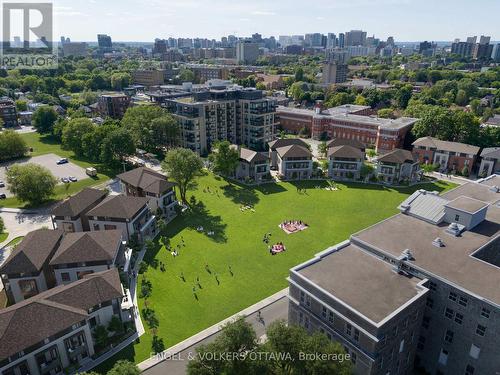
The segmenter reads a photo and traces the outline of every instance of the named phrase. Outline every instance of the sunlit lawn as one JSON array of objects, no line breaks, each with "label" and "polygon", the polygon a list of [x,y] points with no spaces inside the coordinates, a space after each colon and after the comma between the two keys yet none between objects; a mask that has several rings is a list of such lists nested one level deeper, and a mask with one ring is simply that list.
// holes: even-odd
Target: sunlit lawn
[{"label": "sunlit lawn", "polygon": [[[232,185],[209,174],[199,179],[197,189],[188,195],[195,195],[197,203],[192,212],[183,215],[171,222],[168,237],[173,248],[185,241],[185,247],[181,247],[179,256],[175,258],[163,247],[159,246],[156,252],[147,254],[146,261],[151,265],[155,261],[166,264],[166,272],[150,266],[145,275],[152,283],[153,289],[148,305],[155,310],[159,321],[158,335],[163,338],[166,347],[171,346],[286,287],[289,269],[330,246],[349,238],[349,235],[396,213],[398,204],[419,187],[396,190],[377,186],[339,184],[339,191],[328,191],[315,186],[327,186],[321,182],[286,183],[269,185],[253,189]],[[147,358],[151,350],[151,335],[149,330],[138,343],[117,356],[140,362]],[[302,220],[310,226],[308,230],[287,236],[278,226],[282,221],[291,219]],[[272,233],[271,243],[282,241],[287,248],[287,252],[274,256],[269,255],[267,245],[262,240],[264,233]],[[442,191],[455,186],[442,182],[425,185],[425,189]],[[255,206],[255,212],[239,210],[242,204]],[[197,301],[192,290],[198,276],[202,289],[196,287]],[[297,193],[297,187],[306,188],[306,193]],[[198,226],[203,226],[205,234],[196,230]],[[139,307],[144,308],[144,300],[139,299]],[[215,232],[213,236],[206,236],[207,231]],[[205,264],[209,267],[211,274],[205,270]],[[229,266],[235,275],[230,275]],[[182,273],[187,281],[181,280]]]}]

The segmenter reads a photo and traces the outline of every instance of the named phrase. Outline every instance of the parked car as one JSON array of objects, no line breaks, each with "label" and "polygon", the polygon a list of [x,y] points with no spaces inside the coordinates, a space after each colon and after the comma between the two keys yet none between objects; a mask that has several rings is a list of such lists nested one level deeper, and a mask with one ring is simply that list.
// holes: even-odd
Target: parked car
[{"label": "parked car", "polygon": [[74,176],[70,176],[68,177],[69,181],[73,182],[77,182],[79,180]]},{"label": "parked car", "polygon": [[71,181],[66,177],[62,177],[61,180],[63,183],[68,183]]},{"label": "parked car", "polygon": [[4,193],[0,194],[0,199],[6,199],[6,194],[2,194]]},{"label": "parked car", "polygon": [[0,181],[0,188],[4,188],[5,187],[5,183],[2,181]]},{"label": "parked car", "polygon": [[65,164],[69,162],[67,158],[62,158],[58,160],[57,163],[59,165]]},{"label": "parked car", "polygon": [[97,171],[96,169],[92,167],[88,167],[87,169],[86,167],[86,174],[91,177],[96,177],[97,175]]}]

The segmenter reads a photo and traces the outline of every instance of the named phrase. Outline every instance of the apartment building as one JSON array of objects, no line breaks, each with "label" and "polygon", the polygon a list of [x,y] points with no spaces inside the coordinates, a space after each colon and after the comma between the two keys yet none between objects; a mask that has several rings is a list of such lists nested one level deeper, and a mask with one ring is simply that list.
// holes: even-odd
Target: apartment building
[{"label": "apartment building", "polygon": [[287,146],[279,147],[276,149],[277,159],[277,164],[278,176],[283,179],[288,180],[295,180],[308,179],[312,177],[313,168],[312,155],[308,148],[295,144]]},{"label": "apartment building", "polygon": [[361,171],[365,158],[364,150],[348,145],[329,146],[327,155],[328,161],[328,177],[334,179],[341,179],[356,180],[361,177]]},{"label": "apartment building", "polygon": [[124,94],[118,93],[112,93],[108,94],[104,94],[99,97],[97,105],[97,109],[102,118],[110,117],[114,119],[121,119],[130,105],[130,97]]},{"label": "apartment building", "polygon": [[264,151],[268,142],[272,141],[275,137],[278,120],[276,113],[276,99],[265,97],[260,90],[224,86],[220,88],[213,88],[194,93],[189,97],[167,100],[165,105],[178,121],[180,126],[182,147],[191,149],[201,155],[209,153],[213,144],[218,141],[230,141],[231,143],[243,145],[255,151]]},{"label": "apartment building", "polygon": [[147,87],[163,85],[165,81],[168,70],[162,69],[144,69],[142,70],[136,70],[132,72],[132,79],[134,84],[143,85]]},{"label": "apartment building", "polygon": [[347,64],[341,64],[337,62],[333,61],[329,61],[323,65],[322,78],[322,83],[326,85],[333,84],[342,83],[347,81],[347,78],[349,69]]},{"label": "apartment building", "polygon": [[140,167],[124,173],[117,175],[117,177],[120,181],[121,191],[125,196],[144,197],[149,198],[149,207],[153,213],[160,210],[163,216],[169,221],[176,216],[176,207],[178,203],[175,192],[175,183],[168,181],[166,176],[151,169],[144,167]]},{"label": "apartment building", "polygon": [[395,184],[403,182],[414,183],[418,181],[421,176],[419,163],[416,157],[409,150],[395,149],[393,151],[381,156],[376,159],[376,169],[375,173],[379,180],[384,183]]},{"label": "apartment building", "polygon": [[366,106],[346,105],[323,110],[316,108],[316,110],[298,109],[286,107],[277,107],[281,125],[284,130],[295,132],[303,128],[310,130],[313,139],[332,139],[339,138],[356,140],[362,143],[367,147],[375,147],[378,153],[385,153],[404,146],[406,137],[417,119],[404,117],[396,119],[386,119],[369,116],[371,108]]},{"label": "apartment building", "polygon": [[202,64],[187,64],[186,67],[194,73],[195,77],[195,81],[202,83],[215,79],[226,80],[229,78],[229,68],[222,66],[218,66]]},{"label": "apartment building", "polygon": [[242,147],[234,146],[238,148],[239,156],[239,163],[236,170],[235,175],[236,178],[244,181],[249,181],[259,183],[269,178],[270,178],[270,169],[268,157],[266,153],[258,152]]},{"label": "apartment building", "polygon": [[135,237],[140,242],[144,242],[145,240],[154,236],[156,232],[156,218],[148,205],[149,199],[145,197],[138,197],[130,196],[117,195],[108,197],[87,213],[90,229],[91,231],[112,230],[120,229],[126,242]]},{"label": "apartment building", "polygon": [[54,229],[60,229],[66,232],[74,232],[89,231],[90,229],[86,213],[102,201],[107,195],[107,191],[88,188],[86,188],[75,195],[58,204],[51,212],[51,216]]},{"label": "apartment building", "polygon": [[241,40],[236,43],[236,59],[239,64],[254,64],[257,60],[259,56],[259,45],[251,41],[245,40]]},{"label": "apartment building", "polygon": [[485,177],[489,176],[493,174],[500,174],[500,147],[494,147],[492,148],[485,148],[482,150],[480,155],[481,159],[481,163],[479,169],[479,176]]},{"label": "apartment building", "polygon": [[0,99],[0,118],[3,122],[3,127],[17,127],[18,123],[17,110],[14,101],[8,98],[4,97]]},{"label": "apartment building", "polygon": [[84,42],[66,42],[62,44],[62,48],[63,56],[67,57],[69,56],[80,57],[84,57],[88,55],[88,44]]},{"label": "apartment building", "polygon": [[441,172],[452,172],[456,171],[461,172],[466,168],[470,174],[480,150],[479,147],[456,142],[443,141],[432,137],[423,137],[416,140],[413,144],[413,153],[418,159],[420,163],[438,165]]},{"label": "apartment building", "polygon": [[96,347],[92,330],[98,325],[106,326],[115,315],[123,321],[129,320],[132,316],[128,305],[121,302],[124,294],[117,269],[104,272],[93,274],[71,284],[57,287],[0,311],[0,374],[5,375],[43,375],[73,372],[89,361],[96,353]]},{"label": "apartment building", "polygon": [[500,281],[498,254],[500,242],[500,176],[493,176],[487,179],[465,184],[441,196],[437,193],[420,190],[414,193],[399,206],[400,213],[351,236],[349,240],[334,246],[319,254],[313,259],[292,269],[289,278],[289,323],[302,325],[311,332],[321,331],[333,340],[340,342],[351,355],[355,374],[413,374],[414,368],[423,373],[449,375],[495,374],[500,366],[498,351],[500,344],[500,293],[497,286]]},{"label": "apartment building", "polygon": [[280,138],[268,143],[269,153],[270,167],[273,171],[278,169],[278,156],[277,149],[280,148],[293,145],[298,145],[306,148],[308,147],[307,143],[302,140],[298,138]]}]

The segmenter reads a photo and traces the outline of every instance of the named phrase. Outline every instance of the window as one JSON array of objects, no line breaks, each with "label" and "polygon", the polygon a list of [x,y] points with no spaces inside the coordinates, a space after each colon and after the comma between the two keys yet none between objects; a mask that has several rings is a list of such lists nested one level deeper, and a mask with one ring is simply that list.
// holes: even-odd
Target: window
[{"label": "window", "polygon": [[354,339],[357,343],[359,340],[360,333],[358,329],[355,329],[354,332]]},{"label": "window", "polygon": [[469,354],[472,358],[477,359],[479,358],[480,350],[480,348],[473,344],[472,343]]},{"label": "window", "polygon": [[334,313],[331,311],[329,311],[328,321],[333,324],[334,320]]},{"label": "window", "polygon": [[38,294],[38,290],[36,282],[36,280],[32,279],[28,279],[30,280],[20,280],[18,283],[21,293],[22,294],[24,299],[27,299],[33,296]]},{"label": "window", "polygon": [[473,366],[469,365],[466,366],[465,375],[472,375],[474,374],[474,370],[475,370]]},{"label": "window", "polygon": [[462,324],[464,316],[460,313],[456,313],[455,318],[455,322],[460,325]]},{"label": "window", "polygon": [[489,318],[490,316],[491,311],[490,310],[486,308],[482,308],[481,315],[482,317]]},{"label": "window", "polygon": [[306,316],[305,319],[304,327],[307,329],[309,328],[310,320],[308,316]]},{"label": "window", "polygon": [[476,329],[476,334],[480,336],[484,336],[486,331],[486,327],[480,324],[479,323]]},{"label": "window", "polygon": [[431,281],[429,284],[429,289],[433,291],[436,291],[437,289],[437,284]]},{"label": "window", "polygon": [[302,291],[300,291],[300,301],[301,303],[305,303],[305,293]]},{"label": "window", "polygon": [[405,339],[401,340],[399,349],[399,353],[402,353],[404,350],[404,340]]},{"label": "window", "polygon": [[79,280],[83,278],[85,276],[93,273],[92,269],[87,271],[81,271],[77,272],[77,279]]},{"label": "window", "polygon": [[442,349],[440,354],[438,362],[443,365],[445,365],[447,364],[448,356],[449,352],[447,350],[443,349]]},{"label": "window", "polygon": [[302,325],[303,321],[303,313],[301,312],[299,312],[299,325]]},{"label": "window", "polygon": [[61,278],[63,282],[65,282],[70,281],[70,277],[69,273],[65,272],[64,272],[62,273],[61,274]]},{"label": "window", "polygon": [[453,319],[454,313],[453,309],[447,308],[445,310],[445,317],[449,319]]},{"label": "window", "polygon": [[459,215],[455,215],[455,220],[457,223],[460,219],[460,216]]},{"label": "window", "polygon": [[105,230],[116,230],[117,227],[115,226],[117,225],[105,224],[104,227]]},{"label": "window", "polygon": [[425,342],[426,340],[424,336],[419,336],[418,342],[417,345],[417,349],[419,350],[423,350],[424,348]]},{"label": "window", "polygon": [[355,352],[352,352],[351,355],[351,360],[354,365],[355,365],[357,360],[357,356]]},{"label": "window", "polygon": [[346,323],[346,334],[350,336],[352,333],[352,325],[350,323]]},{"label": "window", "polygon": [[426,316],[424,316],[422,324],[422,326],[424,329],[428,329],[429,327],[430,321],[430,317]]},{"label": "window", "polygon": [[307,307],[310,307],[311,305],[311,297],[308,295],[306,295],[306,301],[305,303]]},{"label": "window", "polygon": [[93,224],[93,227],[94,231],[99,231],[100,229],[100,225],[98,224]]},{"label": "window", "polygon": [[445,334],[445,339],[444,337],[445,342],[447,342],[451,344],[453,342],[454,332],[449,330],[447,330]]},{"label": "window", "polygon": [[466,307],[468,303],[468,302],[467,298],[463,297],[460,297],[459,300],[459,305]]},{"label": "window", "polygon": [[324,306],[322,306],[322,315],[323,319],[326,319],[327,317],[327,308]]},{"label": "window", "polygon": [[431,309],[433,308],[433,304],[434,302],[432,298],[427,298],[426,305],[428,307]]},{"label": "window", "polygon": [[449,295],[449,299],[456,302],[457,300],[457,294],[453,292],[450,292]]}]

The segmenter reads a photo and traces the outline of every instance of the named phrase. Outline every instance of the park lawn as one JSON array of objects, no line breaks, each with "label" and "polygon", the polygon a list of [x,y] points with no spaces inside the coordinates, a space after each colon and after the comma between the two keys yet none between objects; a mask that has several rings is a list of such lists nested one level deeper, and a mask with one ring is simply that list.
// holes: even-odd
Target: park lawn
[{"label": "park lawn", "polygon": [[[350,235],[398,212],[397,207],[407,196],[417,189],[445,191],[455,186],[444,182],[431,183],[412,188],[394,189],[374,185],[340,184],[338,192],[315,188],[319,185],[325,187],[327,183],[314,181],[273,184],[253,189],[241,187],[210,175],[199,178],[196,190],[187,193],[196,197],[197,205],[193,211],[182,215],[169,224],[168,237],[173,248],[185,241],[185,247],[181,247],[179,256],[175,258],[160,244],[155,251],[146,254],[145,260],[150,266],[144,276],[152,282],[152,295],[148,301],[149,308],[154,309],[159,320],[158,336],[162,337],[167,348],[267,297],[287,287],[286,279],[290,268],[303,262],[332,245],[348,239]],[[138,363],[150,356],[152,337],[143,319],[147,331],[134,346],[130,346],[98,369],[104,372],[116,359],[125,358]],[[277,226],[283,221],[292,219],[305,221],[311,227],[303,232],[287,235]],[[262,241],[264,233],[272,233],[271,243],[282,241],[287,248],[287,252],[274,256],[269,255],[267,245]],[[255,206],[255,212],[239,210],[242,204]],[[197,301],[191,289],[196,285],[197,276],[203,289],[196,288]],[[195,230],[202,225],[205,231],[214,231],[213,237]],[[166,272],[152,266],[156,262],[166,264]],[[298,193],[297,187],[306,188],[306,193]],[[143,310],[144,300],[139,298],[139,308]],[[205,264],[209,267],[211,274],[205,270]],[[181,280],[182,273],[186,281]]]},{"label": "park lawn", "polygon": [[0,234],[0,243],[4,242],[8,237],[9,233],[7,232],[3,232],[1,233]]}]

